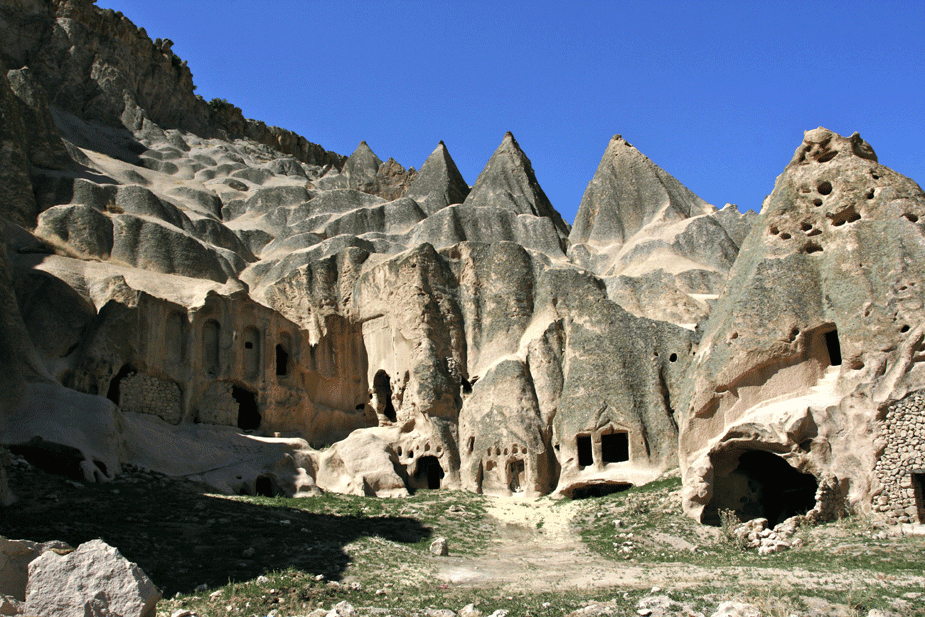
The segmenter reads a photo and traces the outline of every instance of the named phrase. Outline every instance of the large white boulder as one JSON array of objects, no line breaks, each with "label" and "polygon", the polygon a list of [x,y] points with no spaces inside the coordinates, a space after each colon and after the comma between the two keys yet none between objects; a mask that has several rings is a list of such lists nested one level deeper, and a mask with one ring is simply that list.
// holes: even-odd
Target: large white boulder
[{"label": "large white boulder", "polygon": [[111,617],[154,617],[156,604],[161,597],[161,592],[138,566],[124,558],[117,549],[98,539],[80,545],[75,551],[62,556],[49,550],[29,564],[29,577],[26,589],[26,614],[83,617],[87,615],[107,614]]}]

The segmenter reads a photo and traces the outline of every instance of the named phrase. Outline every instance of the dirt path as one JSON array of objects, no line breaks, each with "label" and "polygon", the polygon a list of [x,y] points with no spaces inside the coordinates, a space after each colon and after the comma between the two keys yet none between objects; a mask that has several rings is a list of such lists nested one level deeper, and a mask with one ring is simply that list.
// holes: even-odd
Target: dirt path
[{"label": "dirt path", "polygon": [[[877,580],[866,580],[860,572],[828,573],[823,577],[797,570],[745,567],[705,567],[681,563],[645,564],[621,563],[608,560],[588,549],[572,529],[571,522],[584,506],[581,501],[557,502],[550,499],[493,498],[487,512],[496,522],[498,531],[494,545],[482,557],[452,556],[437,559],[437,579],[460,588],[477,588],[494,587],[513,592],[526,592],[586,589],[605,587],[626,588],[666,587],[679,588],[709,584],[733,594],[742,581],[752,586],[765,584],[777,588],[786,588],[795,582],[822,590],[838,591],[866,585],[877,584]],[[907,577],[906,584],[925,585],[925,576]]]}]

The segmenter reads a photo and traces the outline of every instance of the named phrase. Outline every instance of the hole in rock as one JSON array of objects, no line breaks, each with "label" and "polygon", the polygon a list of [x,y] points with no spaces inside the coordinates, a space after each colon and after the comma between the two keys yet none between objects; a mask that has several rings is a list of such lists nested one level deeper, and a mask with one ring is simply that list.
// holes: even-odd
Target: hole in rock
[{"label": "hole in rock", "polygon": [[355,405],[355,410],[360,411],[364,410],[365,406],[366,405],[362,403]]},{"label": "hole in rock", "polygon": [[908,325],[904,325],[900,328],[900,332],[903,333],[905,333],[909,331],[910,330],[910,326]]},{"label": "hole in rock", "polygon": [[771,527],[792,516],[805,514],[815,506],[815,496],[818,485],[814,475],[801,473],[791,466],[781,457],[765,451],[751,450],[741,454],[736,468],[727,475],[714,477],[713,498],[704,511],[703,522],[712,525],[720,525],[719,509],[732,509],[741,521],[746,521],[758,518],[767,518]]},{"label": "hole in rock", "polygon": [[588,435],[585,435],[576,437],[576,444],[578,452],[578,463],[579,467],[585,467],[593,464],[593,454],[591,437]]},{"label": "hole in rock", "polygon": [[130,364],[124,364],[117,374],[111,379],[107,393],[107,398],[115,404],[120,405],[120,389],[122,380],[132,375],[136,374],[137,371]]},{"label": "hole in rock", "polygon": [[270,497],[275,497],[281,495],[276,489],[271,479],[266,476],[260,476],[256,478],[255,485],[255,494],[259,496]]},{"label": "hole in rock", "polygon": [[834,329],[824,334],[825,340],[831,366],[841,366],[842,361],[839,338],[837,330]]},{"label": "hole in rock", "polygon": [[915,506],[917,510],[918,521],[925,524],[925,470],[917,470],[911,474],[911,478],[915,502]]},{"label": "hole in rock", "polygon": [[246,390],[237,386],[232,386],[232,396],[238,404],[239,408],[238,412],[237,425],[241,430],[254,430],[260,427],[261,420],[261,416],[257,402],[255,393]]},{"label": "hole in rock", "polygon": [[769,230],[769,233],[773,235],[777,235],[779,233],[779,229],[775,226],[771,226]]},{"label": "hole in rock", "polygon": [[71,479],[81,481],[85,479],[80,465],[84,459],[80,450],[69,446],[54,443],[35,437],[25,444],[11,445],[8,449],[14,454],[23,457],[33,466],[48,473],[67,477]]},{"label": "hole in rock", "polygon": [[669,357],[669,361],[673,363],[677,361],[678,357],[679,356],[675,353],[671,353]]},{"label": "hole in rock", "polygon": [[471,394],[472,390],[472,385],[464,376],[461,380],[461,389],[462,393],[467,394]]},{"label": "hole in rock", "polygon": [[821,199],[817,198],[814,198],[812,204],[817,207],[822,205],[823,201]]},{"label": "hole in rock", "polygon": [[395,422],[397,417],[392,400],[392,393],[389,376],[385,371],[380,369],[374,376],[373,388],[377,399],[376,412],[383,415],[390,421]]},{"label": "hole in rock", "polygon": [[509,467],[510,479],[509,487],[512,492],[521,492],[524,490],[525,480],[525,462],[521,460],[510,461]]},{"label": "hole in rock", "polygon": [[822,195],[827,195],[831,193],[833,189],[832,184],[828,181],[824,181],[819,183],[817,187],[818,192]]},{"label": "hole in rock", "polygon": [[784,240],[788,240],[792,237],[791,234],[785,232],[780,235],[780,238]]},{"label": "hole in rock", "polygon": [[811,254],[821,252],[824,250],[819,244],[813,243],[808,243],[805,248],[806,253]]},{"label": "hole in rock", "polygon": [[907,213],[903,215],[909,221],[914,223],[918,222],[919,218],[917,215],[911,213]]},{"label": "hole in rock", "polygon": [[467,451],[470,455],[473,451],[474,445],[474,436],[470,436],[467,442]]},{"label": "hole in rock", "polygon": [[868,199],[873,199],[875,195],[875,190],[873,189],[871,189],[867,192],[866,197]]},{"label": "hole in rock", "polygon": [[813,229],[813,225],[807,222],[805,222],[801,224],[801,230],[805,232],[810,231]]},{"label": "hole in rock", "polygon": [[618,432],[610,434],[605,434],[601,435],[602,460],[605,463],[621,462],[629,460],[629,454],[628,433],[624,432]]},{"label": "hole in rock", "polygon": [[414,474],[415,488],[439,489],[441,485],[441,481],[444,476],[444,472],[438,460],[435,456],[424,456],[418,459]]},{"label": "hole in rock", "polygon": [[834,151],[829,151],[822,154],[816,160],[820,163],[824,163],[830,161],[838,155],[838,151],[832,150]]},{"label": "hole in rock", "polygon": [[627,483],[599,483],[597,484],[591,484],[572,488],[570,491],[566,491],[566,495],[572,499],[579,499],[601,497],[625,491],[631,488],[634,485]]},{"label": "hole in rock", "polygon": [[275,372],[277,376],[284,376],[288,375],[288,364],[289,354],[282,345],[278,344],[275,348],[276,363]]}]

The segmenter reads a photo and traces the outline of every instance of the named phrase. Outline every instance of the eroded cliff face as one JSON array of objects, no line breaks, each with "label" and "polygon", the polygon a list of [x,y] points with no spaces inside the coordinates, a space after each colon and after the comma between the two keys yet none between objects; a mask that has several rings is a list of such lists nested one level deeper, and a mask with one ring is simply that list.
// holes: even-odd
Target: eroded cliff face
[{"label": "eroded cliff face", "polygon": [[846,138],[822,128],[810,131],[775,186],[742,249],[725,292],[707,324],[685,391],[680,450],[685,479],[685,508],[705,521],[715,519],[717,509],[730,508],[759,516],[780,491],[761,471],[760,456],[772,453],[787,460],[791,468],[814,479],[797,498],[813,504],[813,485],[834,493],[835,506],[867,509],[882,489],[872,471],[885,445],[878,424],[891,404],[922,386],[922,328],[916,314],[922,305],[922,271],[919,265],[924,244],[920,222],[925,196],[916,183],[879,164],[872,148],[856,134]]},{"label": "eroded cliff face", "polygon": [[900,520],[918,517],[915,482],[925,482],[910,451],[922,411],[921,228],[925,199],[917,184],[878,164],[869,144],[820,129],[809,131],[759,215],[708,205],[619,136],[610,140],[571,230],[547,200],[526,154],[508,133],[470,189],[442,141],[417,171],[378,157],[365,142],[347,159],[286,132],[246,120],[229,105],[208,106],[193,95],[190,72],[164,42],[152,41],[123,17],[83,1],[19,2],[4,14],[3,59],[17,69],[0,76],[3,252],[0,256],[0,381],[0,442],[41,461],[53,452],[89,479],[106,479],[127,463],[200,479],[225,492],[303,495],[325,490],[386,497],[445,486],[495,494],[591,496],[645,483],[680,463],[688,513],[710,523],[727,507],[746,519],[804,513],[820,521],[847,509],[876,509]]}]

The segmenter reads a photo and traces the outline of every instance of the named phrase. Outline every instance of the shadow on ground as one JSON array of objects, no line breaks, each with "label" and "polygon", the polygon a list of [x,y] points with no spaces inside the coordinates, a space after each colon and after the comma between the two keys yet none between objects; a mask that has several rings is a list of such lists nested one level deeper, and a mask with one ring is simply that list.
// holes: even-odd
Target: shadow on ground
[{"label": "shadow on ground", "polygon": [[19,500],[3,513],[0,534],[11,538],[38,541],[61,540],[75,546],[98,537],[118,548],[125,557],[137,563],[167,596],[180,592],[189,593],[202,583],[214,588],[232,582],[250,580],[267,572],[293,567],[311,575],[324,574],[328,580],[340,579],[351,560],[344,546],[364,536],[378,536],[394,542],[415,543],[430,538],[431,530],[413,518],[349,516],[313,513],[285,506],[261,505],[206,494],[207,489],[194,483],[129,474],[107,484],[82,484],[32,468],[10,468],[10,487]]}]

